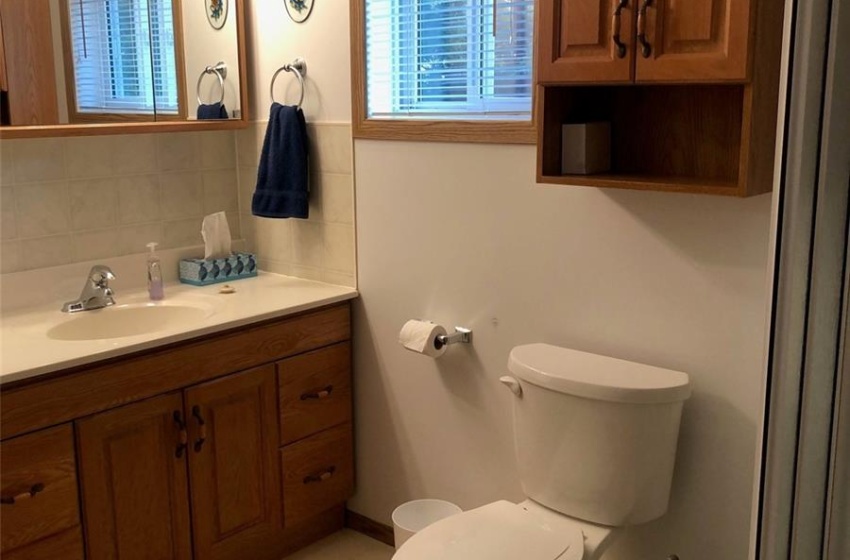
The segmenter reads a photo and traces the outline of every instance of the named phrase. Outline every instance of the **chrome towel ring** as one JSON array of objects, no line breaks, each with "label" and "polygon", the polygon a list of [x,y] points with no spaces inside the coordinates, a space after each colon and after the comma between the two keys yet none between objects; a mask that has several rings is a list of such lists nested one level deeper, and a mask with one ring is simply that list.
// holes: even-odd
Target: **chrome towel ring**
[{"label": "chrome towel ring", "polygon": [[205,105],[201,98],[201,87],[204,77],[209,74],[214,74],[218,79],[221,91],[221,97],[218,103],[223,104],[225,97],[225,91],[224,84],[227,74],[227,65],[223,62],[219,62],[213,66],[207,66],[201,73],[198,80],[196,90],[197,101],[199,105]]},{"label": "chrome towel ring", "polygon": [[276,102],[274,95],[274,88],[275,82],[279,74],[284,71],[289,72],[293,72],[298,80],[301,90],[299,99],[296,107],[300,108],[304,99],[305,90],[304,77],[307,72],[307,68],[306,61],[301,58],[296,58],[292,63],[284,65],[275,72],[272,78],[270,86],[270,95],[272,102]]}]

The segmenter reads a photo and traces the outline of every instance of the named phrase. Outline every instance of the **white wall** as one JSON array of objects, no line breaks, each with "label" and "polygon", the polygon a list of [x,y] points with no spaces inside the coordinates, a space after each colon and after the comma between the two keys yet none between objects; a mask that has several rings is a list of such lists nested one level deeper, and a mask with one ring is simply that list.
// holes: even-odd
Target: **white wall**
[{"label": "white wall", "polygon": [[[501,498],[523,500],[514,460],[509,392],[496,381],[505,373],[508,354],[513,345],[541,341],[685,371],[691,375],[695,394],[685,407],[670,512],[662,520],[628,530],[605,559],[654,560],[675,552],[687,560],[739,559],[747,555],[763,353],[770,195],[743,200],[704,196],[534,185],[535,149],[525,147],[362,141],[355,142],[359,286],[361,294],[354,314],[357,492],[349,508],[386,524],[395,505],[412,498],[441,497],[470,508]],[[407,352],[397,344],[398,329],[414,316],[475,329],[473,346],[453,348],[438,362]]]},{"label": "white wall", "polygon": [[[231,117],[235,119],[234,111],[241,110],[239,91],[240,75],[237,30],[237,16],[236,3],[243,0],[230,0],[229,12],[224,26],[219,30],[214,29],[208,22],[204,2],[183,0],[182,7],[184,50],[187,95],[188,119],[196,119],[198,104],[198,78],[204,69],[221,61],[227,64],[227,77],[225,81],[225,98],[224,103]],[[207,75],[201,85],[201,100],[208,104],[218,101],[222,95],[217,76]]]}]

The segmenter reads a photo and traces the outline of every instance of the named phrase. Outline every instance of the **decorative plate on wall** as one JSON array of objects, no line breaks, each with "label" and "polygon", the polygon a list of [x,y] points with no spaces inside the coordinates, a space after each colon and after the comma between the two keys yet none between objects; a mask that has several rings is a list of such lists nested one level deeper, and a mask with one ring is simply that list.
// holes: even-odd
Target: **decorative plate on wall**
[{"label": "decorative plate on wall", "polygon": [[228,13],[229,4],[229,0],[204,0],[206,5],[206,10],[207,18],[210,24],[214,29],[218,30],[222,29],[226,22]]},{"label": "decorative plate on wall", "polygon": [[297,23],[303,23],[310,15],[313,8],[314,0],[284,0],[288,14],[293,21]]}]

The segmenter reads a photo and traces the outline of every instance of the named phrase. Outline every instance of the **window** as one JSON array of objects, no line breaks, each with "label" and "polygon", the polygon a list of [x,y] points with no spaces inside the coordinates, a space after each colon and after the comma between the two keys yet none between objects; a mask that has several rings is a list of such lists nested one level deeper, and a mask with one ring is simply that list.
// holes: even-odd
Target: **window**
[{"label": "window", "polygon": [[73,71],[73,90],[70,96],[72,120],[78,122],[93,120],[153,120],[163,115],[174,118],[182,114],[183,95],[179,86],[181,77],[178,73],[174,9],[172,0],[66,0],[68,5],[68,34],[70,38],[72,57],[70,67]]},{"label": "window", "polygon": [[[533,142],[532,108],[533,0],[366,0],[364,5],[354,1],[352,9],[361,10],[359,26],[355,16],[355,40],[363,40],[362,53],[355,52],[355,72],[360,71],[365,79],[360,100],[355,97],[355,134],[365,137],[380,137],[383,133],[371,134],[368,131],[415,130],[418,137],[426,130],[459,130],[454,125],[462,123],[467,130],[477,130],[486,135],[488,126],[497,124],[502,131],[519,130],[518,142]],[[499,135],[490,141],[512,141]],[[476,140],[461,133],[459,140]],[[441,133],[439,139],[452,140]]]}]

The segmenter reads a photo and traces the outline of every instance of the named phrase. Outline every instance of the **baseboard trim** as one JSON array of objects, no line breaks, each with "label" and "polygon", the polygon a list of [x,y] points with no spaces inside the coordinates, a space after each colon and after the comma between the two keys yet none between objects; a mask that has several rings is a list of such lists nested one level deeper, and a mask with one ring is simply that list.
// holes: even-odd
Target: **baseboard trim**
[{"label": "baseboard trim", "polygon": [[394,546],[394,532],[392,527],[373,520],[367,517],[347,509],[345,511],[345,526],[350,529],[361,533],[390,546]]}]

